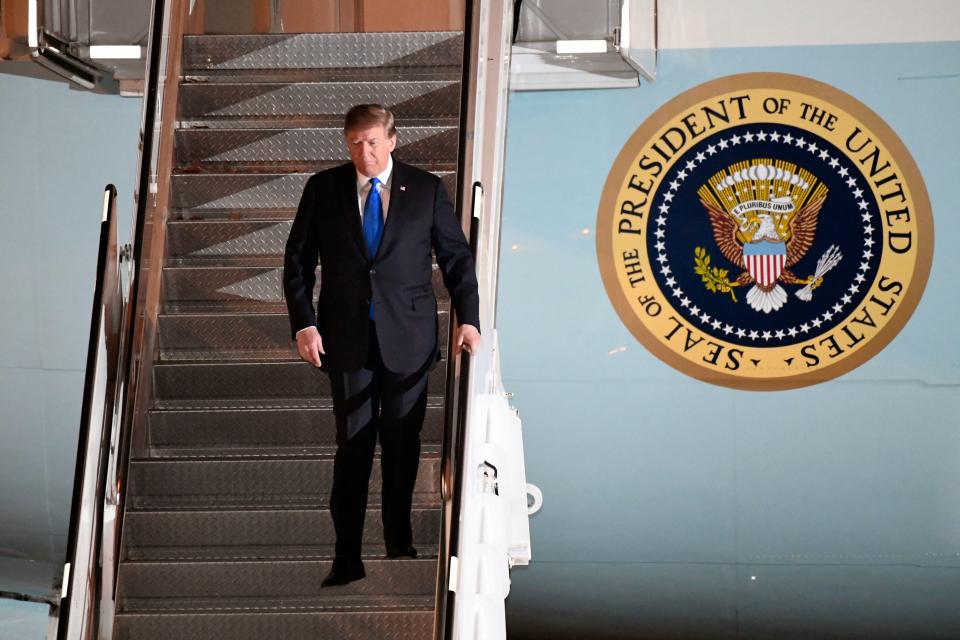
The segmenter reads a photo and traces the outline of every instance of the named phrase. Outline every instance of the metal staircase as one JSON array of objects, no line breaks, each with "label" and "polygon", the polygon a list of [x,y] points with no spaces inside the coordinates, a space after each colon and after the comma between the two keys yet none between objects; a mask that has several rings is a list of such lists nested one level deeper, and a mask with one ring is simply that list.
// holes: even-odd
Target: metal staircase
[{"label": "metal staircase", "polygon": [[[343,587],[319,589],[333,556],[334,533],[328,507],[336,438],[327,376],[299,359],[291,344],[281,285],[283,248],[304,183],[313,172],[345,162],[341,116],[353,103],[385,102],[396,113],[400,139],[395,157],[441,175],[451,196],[456,193],[463,38],[459,32],[184,36],[178,104],[173,169],[149,407],[146,421],[133,432],[116,590],[115,639],[357,639],[434,637],[441,517],[440,485],[446,370],[443,362],[432,372],[419,475],[414,500],[414,544],[422,554],[415,560],[385,560],[379,509],[379,462],[374,466],[364,548],[367,579]],[[440,339],[446,344],[451,306],[438,276],[434,280],[440,302]]]}]

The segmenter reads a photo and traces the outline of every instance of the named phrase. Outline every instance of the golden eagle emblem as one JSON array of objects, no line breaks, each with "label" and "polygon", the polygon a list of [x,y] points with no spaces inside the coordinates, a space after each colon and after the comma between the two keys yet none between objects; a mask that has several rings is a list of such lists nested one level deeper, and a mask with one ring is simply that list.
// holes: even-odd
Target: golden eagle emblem
[{"label": "golden eagle emblem", "polygon": [[736,163],[714,174],[697,192],[709,217],[715,241],[723,256],[742,271],[734,281],[727,280],[727,271],[710,265],[710,257],[701,246],[695,249],[695,270],[709,290],[731,294],[735,302],[734,288],[753,284],[746,297],[749,306],[758,312],[769,313],[780,309],[789,299],[781,284],[806,285],[795,293],[803,301],[811,300],[813,290],[822,284],[824,274],[838,264],[842,256],[836,246],[831,246],[822,256],[813,275],[804,279],[799,278],[790,270],[807,254],[814,242],[819,215],[827,196],[827,188],[812,173],[789,162],[769,159],[756,159]]}]

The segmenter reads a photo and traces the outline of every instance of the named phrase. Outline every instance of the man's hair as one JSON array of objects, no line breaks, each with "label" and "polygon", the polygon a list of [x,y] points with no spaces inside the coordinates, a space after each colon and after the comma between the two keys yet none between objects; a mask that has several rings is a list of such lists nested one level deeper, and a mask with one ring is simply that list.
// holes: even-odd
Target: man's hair
[{"label": "man's hair", "polygon": [[381,104],[359,104],[350,108],[345,117],[344,124],[344,134],[352,130],[365,129],[373,126],[382,125],[388,136],[393,138],[396,134],[393,113]]}]

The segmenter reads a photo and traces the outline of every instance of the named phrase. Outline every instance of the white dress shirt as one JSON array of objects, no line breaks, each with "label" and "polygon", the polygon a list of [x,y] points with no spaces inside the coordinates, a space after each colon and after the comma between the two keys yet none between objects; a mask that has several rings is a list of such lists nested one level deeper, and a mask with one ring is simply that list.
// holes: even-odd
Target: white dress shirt
[{"label": "white dress shirt", "polygon": [[[388,214],[390,195],[390,189],[393,165],[392,156],[388,156],[388,162],[384,171],[376,176],[379,180],[378,189],[380,194],[383,212],[384,223]],[[363,220],[363,213],[367,198],[371,187],[370,178],[357,171],[357,184],[358,202],[361,219],[361,225]]]},{"label": "white dress shirt", "polygon": [[[378,188],[380,194],[384,220],[385,223],[388,212],[390,197],[390,182],[392,175],[393,163],[392,156],[388,156],[388,162],[384,171],[376,176],[380,181]],[[371,188],[370,178],[357,171],[356,173],[357,181],[356,187],[358,199],[358,203],[362,226],[364,207]],[[303,331],[311,327],[305,327],[297,332],[297,335]]]}]

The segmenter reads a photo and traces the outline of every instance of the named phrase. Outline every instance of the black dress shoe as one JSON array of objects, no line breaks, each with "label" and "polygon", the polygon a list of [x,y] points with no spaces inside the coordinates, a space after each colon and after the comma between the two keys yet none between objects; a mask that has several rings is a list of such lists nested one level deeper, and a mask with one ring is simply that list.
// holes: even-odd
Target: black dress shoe
[{"label": "black dress shoe", "polygon": [[349,562],[334,560],[333,565],[328,575],[321,583],[322,588],[347,584],[365,577],[365,571],[362,561]]},{"label": "black dress shoe", "polygon": [[387,559],[405,558],[416,559],[417,557],[417,550],[412,545],[408,545],[404,548],[397,549],[395,548],[387,548]]}]

